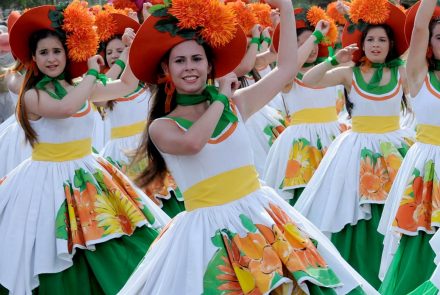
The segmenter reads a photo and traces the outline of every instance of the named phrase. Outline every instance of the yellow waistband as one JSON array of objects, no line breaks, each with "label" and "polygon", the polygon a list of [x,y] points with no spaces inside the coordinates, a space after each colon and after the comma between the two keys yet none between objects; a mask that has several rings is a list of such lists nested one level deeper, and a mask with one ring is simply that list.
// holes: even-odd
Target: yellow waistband
[{"label": "yellow waistband", "polygon": [[142,121],[129,125],[111,128],[111,138],[114,139],[128,137],[141,133],[144,129],[146,125],[146,121]]},{"label": "yellow waistband", "polygon": [[294,113],[291,120],[290,125],[293,125],[309,123],[325,123],[330,122],[337,121],[336,106],[321,108],[308,109],[304,109],[300,111]]},{"label": "yellow waistband", "polygon": [[204,180],[194,185],[183,193],[186,210],[191,211],[200,208],[222,205],[241,198],[259,189],[260,185],[257,172],[253,165],[249,165],[222,173]]},{"label": "yellow waistband", "polygon": [[398,116],[356,116],[352,118],[352,131],[360,133],[385,133],[395,131],[401,128],[399,123],[400,119]]},{"label": "yellow waistband", "polygon": [[62,143],[46,143],[42,142],[35,144],[32,153],[32,159],[36,161],[40,161],[59,162],[68,161],[82,158],[90,154],[92,150],[92,142],[90,137],[85,139]]},{"label": "yellow waistband", "polygon": [[423,124],[419,124],[416,128],[417,130],[416,139],[418,142],[430,144],[435,145],[439,145],[440,147],[440,126],[428,125]]}]

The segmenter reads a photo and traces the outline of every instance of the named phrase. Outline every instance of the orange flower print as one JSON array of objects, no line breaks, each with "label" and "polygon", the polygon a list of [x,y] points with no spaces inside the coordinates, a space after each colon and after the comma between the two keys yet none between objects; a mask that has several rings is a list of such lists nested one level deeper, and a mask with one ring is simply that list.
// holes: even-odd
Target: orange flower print
[{"label": "orange flower print", "polygon": [[360,186],[359,184],[361,198],[362,200],[371,201],[378,201],[382,202],[386,200],[388,193],[386,189],[386,185],[389,181],[389,176],[385,168],[386,166],[385,162],[383,158],[380,154],[373,154],[369,149],[363,149],[361,154],[360,173]]},{"label": "orange flower print", "polygon": [[432,223],[438,224],[439,221],[437,216],[439,192],[438,185],[439,181],[434,169],[434,165],[433,161],[428,161],[425,165],[422,176],[420,169],[415,168],[411,177],[408,181],[407,187],[402,198],[395,220],[394,225],[406,231],[415,232],[422,228],[433,232]]}]

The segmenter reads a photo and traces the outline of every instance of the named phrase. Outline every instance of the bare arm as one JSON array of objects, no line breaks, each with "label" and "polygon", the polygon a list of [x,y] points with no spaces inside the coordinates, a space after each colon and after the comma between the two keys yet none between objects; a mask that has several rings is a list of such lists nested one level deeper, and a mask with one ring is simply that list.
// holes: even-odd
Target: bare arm
[{"label": "bare arm", "polygon": [[[348,91],[351,87],[352,77],[352,68],[347,66],[335,68],[331,63],[327,62],[322,62],[311,69],[305,74],[302,80],[304,84],[316,87],[329,87],[339,85],[343,85]],[[351,61],[353,53],[358,49],[354,44],[352,44],[339,51],[336,55],[336,59],[339,63],[343,63]]]},{"label": "bare arm", "polygon": [[259,69],[263,69],[267,67],[269,65],[277,61],[277,54],[271,51],[272,50],[268,50],[264,52],[257,55],[255,63],[255,68]]},{"label": "bare arm", "polygon": [[[115,63],[115,64],[112,65],[108,71],[107,70],[106,76],[111,79],[114,80],[118,79],[119,75],[123,72],[123,70],[120,66]],[[127,64],[128,50],[128,48],[125,48],[123,52],[121,54],[119,58],[119,60],[123,61],[126,65]]]},{"label": "bare arm", "polygon": [[6,75],[6,80],[8,89],[12,92],[16,94],[18,94],[20,90],[21,86],[23,82],[24,76],[22,75],[18,72],[11,72]]},{"label": "bare arm", "polygon": [[[158,149],[165,153],[177,155],[191,155],[196,154],[207,144],[213,133],[224,110],[224,105],[220,102],[217,101],[212,103],[197,121],[186,131],[181,130],[175,123],[168,120],[155,120],[149,127],[149,133],[152,140]],[[219,92],[224,94],[228,97],[230,97],[233,91],[239,84],[236,75],[232,73],[219,79],[220,89],[219,87]]]},{"label": "bare arm", "polygon": [[[234,71],[238,78],[245,75],[252,70],[255,64],[256,58],[256,56],[258,52],[258,45],[254,43],[250,43],[247,49],[247,51],[244,57],[241,62]],[[258,24],[253,27],[252,32],[252,38],[259,38],[260,34],[260,27]]]},{"label": "bare arm", "polygon": [[292,4],[290,0],[267,0],[266,2],[272,6],[276,6],[280,8],[280,17],[281,21],[280,32],[280,42],[277,67],[261,80],[249,87],[238,90],[233,97],[233,99],[237,106],[244,120],[245,120],[269,102],[277,93],[281,91],[286,84],[294,78],[298,71],[297,56],[297,47],[296,28],[295,24]]},{"label": "bare arm", "polygon": [[426,60],[426,52],[429,42],[429,23],[437,3],[437,0],[422,0],[419,8],[417,12],[413,28],[406,69],[408,80],[410,81],[409,85],[411,96],[416,96],[420,89],[426,76],[428,70],[428,66]]},{"label": "bare arm", "polygon": [[[307,60],[315,46],[315,43],[317,40],[316,36],[312,34],[299,48],[298,51],[298,64],[299,68],[302,68],[304,64]],[[315,28],[315,32],[319,31],[325,36],[327,33],[330,27],[328,21],[320,20]]]}]

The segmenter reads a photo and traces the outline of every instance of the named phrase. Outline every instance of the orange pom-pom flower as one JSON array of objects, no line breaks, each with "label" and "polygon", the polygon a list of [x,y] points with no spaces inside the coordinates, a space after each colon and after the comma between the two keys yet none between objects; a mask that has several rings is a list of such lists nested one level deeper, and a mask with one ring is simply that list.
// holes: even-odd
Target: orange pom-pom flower
[{"label": "orange pom-pom flower", "polygon": [[248,5],[251,10],[257,19],[258,24],[259,24],[263,27],[271,27],[272,25],[272,21],[270,16],[271,12],[271,8],[268,4],[264,3],[251,3]]},{"label": "orange pom-pom flower", "polygon": [[338,32],[337,27],[333,19],[328,16],[323,9],[317,6],[313,6],[308,10],[307,15],[307,19],[310,24],[314,27],[316,27],[316,26],[320,20],[325,20],[329,22],[329,30],[324,41],[323,42],[324,45],[330,45],[336,42],[338,36]]},{"label": "orange pom-pom flower", "polygon": [[234,14],[225,4],[221,3],[217,0],[209,0],[208,6],[205,3],[205,11],[206,19],[205,24],[200,33],[201,37],[212,47],[220,47],[225,45],[231,41],[234,37],[236,33],[237,27],[237,22]]},{"label": "orange pom-pom flower", "polygon": [[[327,15],[333,19],[337,24],[341,25],[345,25],[347,21],[344,16],[344,15],[340,13],[337,9],[337,1],[336,1],[329,3],[326,10]],[[345,1],[343,1],[343,4],[347,6],[350,6],[350,3]]]},{"label": "orange pom-pom flower", "polygon": [[243,1],[239,0],[236,1],[227,3],[228,8],[230,8],[234,13],[237,21],[240,26],[246,34],[250,34],[251,31],[255,24],[257,24],[257,20],[255,16],[250,9],[246,5]]},{"label": "orange pom-pom flower", "polygon": [[117,27],[111,15],[108,11],[102,10],[96,14],[95,19],[96,30],[100,42],[105,42],[111,38],[112,38],[115,33]]},{"label": "orange pom-pom flower", "polygon": [[390,13],[388,4],[388,0],[355,0],[351,3],[350,12],[350,18],[353,22],[357,24],[361,20],[367,23],[372,24],[383,24],[388,20]]},{"label": "orange pom-pom flower", "polygon": [[207,0],[173,0],[170,8],[169,9],[169,13],[176,17],[179,21],[178,26],[182,29],[194,29],[200,26],[204,26],[206,20],[207,20],[206,12]]}]

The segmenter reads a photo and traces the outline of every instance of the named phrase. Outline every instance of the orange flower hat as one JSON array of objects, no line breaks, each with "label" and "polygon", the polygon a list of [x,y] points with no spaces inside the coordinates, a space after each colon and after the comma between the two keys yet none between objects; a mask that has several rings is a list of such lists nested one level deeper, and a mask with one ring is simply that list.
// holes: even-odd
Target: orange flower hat
[{"label": "orange flower hat", "polygon": [[401,55],[408,49],[408,44],[405,37],[405,33],[403,29],[405,26],[405,13],[395,5],[385,0],[355,0],[351,2],[350,13],[350,21],[345,25],[342,37],[342,46],[344,47],[356,43],[360,49],[353,55],[353,61],[356,62],[362,58],[361,42],[362,32],[369,24],[386,24],[391,28],[394,34],[394,42],[398,54]]},{"label": "orange flower hat", "polygon": [[256,16],[249,6],[244,1],[240,0],[233,0],[235,1],[231,1],[225,2],[226,4],[234,13],[238,23],[244,32],[249,36],[251,35],[252,27],[253,29],[254,25],[258,23],[257,17]]},{"label": "orange flower hat", "polygon": [[68,5],[57,5],[59,6],[47,5],[41,6],[29,9],[20,16],[11,29],[10,43],[13,54],[28,68],[32,68],[33,61],[28,42],[31,35],[37,31],[45,29],[55,31],[63,38],[67,48],[67,57],[69,61],[69,67],[65,70],[69,71],[72,77],[79,77],[87,71],[87,59],[96,54],[99,41],[98,36],[94,29],[94,19],[93,15],[89,13],[86,2],[75,0]]},{"label": "orange flower hat", "polygon": [[245,34],[239,26],[233,13],[225,4],[215,0],[172,0],[168,4],[156,5],[150,8],[151,15],[140,27],[132,43],[129,56],[130,67],[137,78],[144,82],[156,84],[159,78],[157,74],[163,56],[178,44],[188,40],[194,40],[201,44],[207,44],[213,51],[216,77],[221,77],[232,71],[238,66],[246,52],[247,43]]},{"label": "orange flower hat", "polygon": [[[327,6],[326,12],[328,16],[332,18],[336,23],[338,25],[344,25],[348,22],[347,21],[344,15],[339,12],[336,7],[337,5],[337,1],[332,1],[334,2],[330,2]],[[351,4],[350,2],[344,1],[343,0],[343,4],[347,6],[350,6]]]},{"label": "orange flower hat", "polygon": [[[420,5],[420,1],[416,2],[412,7],[407,10],[405,26],[405,34],[408,45],[410,43],[412,35],[412,32],[414,25],[416,14],[418,10]],[[440,6],[436,6],[436,7],[433,14],[431,19],[440,19]]]},{"label": "orange flower hat", "polygon": [[[319,45],[319,50],[318,57],[328,57],[328,46],[332,46],[336,41],[338,36],[338,32],[337,27],[335,21],[328,16],[323,9],[316,6],[312,6],[307,10],[303,8],[296,8],[294,11],[296,23],[296,29],[308,28],[313,31],[315,26],[317,25],[320,20],[326,20],[330,22],[330,27],[329,31],[322,42]],[[280,31],[280,28],[278,24],[273,35],[273,45],[275,50],[278,51]]]}]

